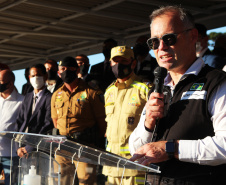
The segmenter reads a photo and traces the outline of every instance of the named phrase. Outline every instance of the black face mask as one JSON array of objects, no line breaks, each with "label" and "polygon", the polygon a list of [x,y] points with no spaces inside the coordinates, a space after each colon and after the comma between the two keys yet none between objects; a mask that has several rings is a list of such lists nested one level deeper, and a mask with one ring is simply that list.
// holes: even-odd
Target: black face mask
[{"label": "black face mask", "polygon": [[104,48],[102,52],[105,57],[106,58],[110,59],[111,53],[111,49],[109,48]]},{"label": "black face mask", "polygon": [[133,49],[135,57],[139,56],[137,55],[144,56],[148,55],[149,51],[149,48],[147,44],[146,43],[142,44],[139,43],[135,45]]},{"label": "black face mask", "polygon": [[80,74],[82,74],[82,76],[86,75],[88,72],[89,68],[90,67],[86,65],[82,65],[81,67],[80,65]]},{"label": "black face mask", "polygon": [[63,81],[64,82],[68,84],[69,84],[74,81],[77,77],[76,71],[66,70],[65,71],[61,73],[61,78]]},{"label": "black face mask", "polygon": [[126,65],[118,63],[113,66],[112,65],[112,70],[116,78],[123,79],[130,75],[132,71],[131,67],[132,63],[131,61],[131,64]]},{"label": "black face mask", "polygon": [[8,89],[7,86],[9,83],[10,82],[4,84],[0,84],[0,91],[1,93]]},{"label": "black face mask", "polygon": [[48,76],[48,80],[56,80],[57,76],[57,71],[50,70],[48,71],[47,72]]}]

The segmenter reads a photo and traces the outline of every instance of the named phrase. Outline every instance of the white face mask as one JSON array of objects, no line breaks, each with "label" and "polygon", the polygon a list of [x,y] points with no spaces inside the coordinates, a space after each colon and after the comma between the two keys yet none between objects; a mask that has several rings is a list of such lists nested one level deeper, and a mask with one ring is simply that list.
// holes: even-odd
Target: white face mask
[{"label": "white face mask", "polygon": [[[204,48],[201,46],[201,42],[196,42],[196,55],[198,55],[202,50]],[[197,53],[198,53],[198,54],[197,54]]]},{"label": "white face mask", "polygon": [[30,82],[34,89],[41,89],[45,84],[43,76],[36,76],[31,78],[30,77]]}]

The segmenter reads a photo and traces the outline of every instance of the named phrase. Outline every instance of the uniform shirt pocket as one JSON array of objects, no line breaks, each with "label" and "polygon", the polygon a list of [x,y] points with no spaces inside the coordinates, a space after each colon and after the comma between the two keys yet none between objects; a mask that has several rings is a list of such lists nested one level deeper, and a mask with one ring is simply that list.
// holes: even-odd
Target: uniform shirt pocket
[{"label": "uniform shirt pocket", "polygon": [[63,108],[64,102],[60,101],[61,102],[55,102],[55,107],[57,112],[58,118],[62,117],[63,115]]}]

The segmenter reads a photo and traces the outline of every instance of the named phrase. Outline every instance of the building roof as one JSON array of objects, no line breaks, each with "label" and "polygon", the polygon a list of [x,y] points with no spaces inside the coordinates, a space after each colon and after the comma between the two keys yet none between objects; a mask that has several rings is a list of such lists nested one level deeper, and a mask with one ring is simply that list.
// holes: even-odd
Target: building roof
[{"label": "building roof", "polygon": [[150,35],[149,26],[150,23],[149,16],[153,10],[163,5],[180,5],[189,10],[194,15],[196,22],[204,24],[209,29],[225,26],[226,14],[226,2],[222,0],[170,0],[79,0],[0,0],[0,62],[9,65],[12,70],[25,68],[37,63],[43,62],[48,58],[52,58],[56,60],[60,60],[67,55],[74,56],[81,53],[88,55],[102,52],[102,42],[108,38],[113,38],[118,41],[118,45],[124,45],[133,46],[137,37],[141,35]]}]

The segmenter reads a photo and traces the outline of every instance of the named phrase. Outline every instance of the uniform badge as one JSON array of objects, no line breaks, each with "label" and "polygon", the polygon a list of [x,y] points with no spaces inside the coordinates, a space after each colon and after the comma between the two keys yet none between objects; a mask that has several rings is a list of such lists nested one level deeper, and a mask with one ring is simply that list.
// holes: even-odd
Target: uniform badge
[{"label": "uniform badge", "polygon": [[109,93],[107,97],[106,96],[106,101],[107,103],[112,102],[114,102],[114,97],[113,93]]},{"label": "uniform badge", "polygon": [[63,100],[62,96],[62,92],[58,92],[56,96],[56,102],[58,102]]},{"label": "uniform badge", "polygon": [[87,97],[87,96],[86,92],[82,92],[84,93],[81,93],[80,98],[80,100],[84,102]]},{"label": "uniform badge", "polygon": [[190,90],[197,91],[201,91],[204,85],[204,83],[194,83],[190,89]]},{"label": "uniform badge", "polygon": [[128,104],[132,106],[135,106],[139,107],[140,106],[139,99],[137,95],[138,94],[132,94],[132,95],[130,99]]},{"label": "uniform badge", "polygon": [[129,125],[133,125],[135,120],[135,118],[133,117],[128,117],[128,123]]}]

